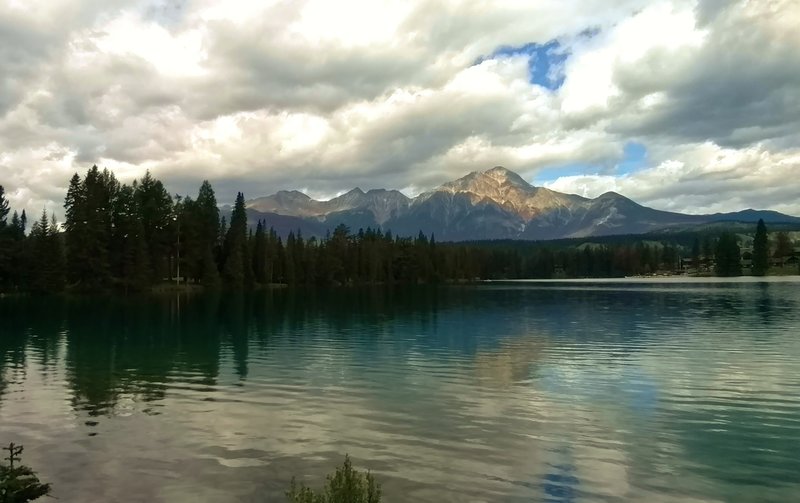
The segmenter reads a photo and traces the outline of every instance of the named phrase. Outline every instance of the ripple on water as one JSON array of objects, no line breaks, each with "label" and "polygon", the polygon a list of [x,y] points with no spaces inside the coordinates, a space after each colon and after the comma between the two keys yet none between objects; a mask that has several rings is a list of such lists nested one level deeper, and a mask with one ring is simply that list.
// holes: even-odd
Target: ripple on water
[{"label": "ripple on water", "polygon": [[108,501],[249,501],[279,498],[293,474],[316,486],[347,451],[359,466],[372,468],[383,481],[389,501],[790,501],[800,490],[800,339],[800,289],[791,284],[619,284],[442,289],[438,294],[380,303],[354,302],[348,314],[312,302],[287,310],[280,293],[254,297],[239,319],[209,308],[205,299],[182,299],[180,316],[158,304],[143,306],[141,316],[111,310],[99,325],[86,307],[67,305],[65,318],[51,321],[52,331],[36,325],[35,305],[16,309],[20,331],[0,337],[0,433],[26,445],[26,461],[40,469],[64,501],[86,500],[87,494]]}]

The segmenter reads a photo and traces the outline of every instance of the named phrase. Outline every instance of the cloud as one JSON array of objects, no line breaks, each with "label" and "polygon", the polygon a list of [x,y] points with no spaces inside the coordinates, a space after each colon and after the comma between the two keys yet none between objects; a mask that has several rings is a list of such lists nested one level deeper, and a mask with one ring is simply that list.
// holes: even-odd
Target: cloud
[{"label": "cloud", "polygon": [[675,48],[682,53],[669,58],[658,52],[651,52],[629,64],[619,68],[616,75],[629,89],[626,96],[658,96],[653,105],[622,118],[612,129],[624,134],[642,133],[670,138],[674,142],[711,140],[722,146],[743,147],[762,141],[772,141],[796,133],[800,111],[800,94],[797,87],[800,82],[800,35],[795,28],[800,22],[800,8],[793,2],[777,1],[773,2],[749,2],[729,6],[716,14],[712,20],[689,31],[686,37],[691,43]]},{"label": "cloud", "polygon": [[[288,187],[332,195],[355,186],[423,190],[473,170],[504,164],[532,181],[540,173],[556,173],[560,166],[584,166],[582,173],[554,177],[547,185],[560,190],[590,194],[610,188],[654,207],[679,211],[734,210],[747,206],[768,207],[800,214],[786,179],[796,167],[800,140],[800,38],[794,28],[800,21],[800,10],[790,1],[630,1],[579,0],[511,1],[494,4],[463,0],[299,2],[191,1],[60,1],[0,3],[0,184],[5,184],[14,207],[60,209],[68,177],[97,163],[114,170],[126,182],[150,169],[175,192],[194,193],[204,177],[212,180],[223,202],[243,188],[252,198]],[[641,144],[648,156],[633,169],[617,170],[630,143]]]},{"label": "cloud", "polygon": [[667,210],[703,214],[750,208],[768,208],[794,215],[800,214],[800,202],[794,179],[800,171],[800,149],[775,153],[760,144],[744,149],[723,148],[708,142],[687,147],[680,152],[673,152],[672,157],[655,166],[622,176],[604,175],[576,175],[561,177],[545,185],[549,188],[560,191],[571,192],[588,197],[595,197],[607,191],[619,192],[643,204]]}]

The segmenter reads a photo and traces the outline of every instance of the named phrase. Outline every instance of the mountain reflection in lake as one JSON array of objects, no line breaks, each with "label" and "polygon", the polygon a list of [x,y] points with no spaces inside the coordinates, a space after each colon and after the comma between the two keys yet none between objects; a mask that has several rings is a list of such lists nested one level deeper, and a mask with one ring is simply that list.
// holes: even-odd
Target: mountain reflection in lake
[{"label": "mountain reflection in lake", "polygon": [[263,292],[251,295],[112,299],[0,299],[0,441],[25,444],[25,460],[54,485],[54,495],[65,501],[279,501],[294,473],[317,486],[348,451],[359,466],[372,469],[383,483],[386,501],[670,501],[793,500],[800,491],[800,282],[710,282],[522,283],[433,288]]}]

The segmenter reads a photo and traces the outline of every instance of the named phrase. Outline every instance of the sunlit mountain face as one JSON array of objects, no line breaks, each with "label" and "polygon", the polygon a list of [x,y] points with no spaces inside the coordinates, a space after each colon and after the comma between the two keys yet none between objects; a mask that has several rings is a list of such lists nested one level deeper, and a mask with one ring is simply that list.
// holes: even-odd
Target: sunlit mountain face
[{"label": "sunlit mountain face", "polygon": [[773,212],[747,210],[728,214],[692,215],[657,210],[643,206],[618,193],[607,192],[594,199],[531,185],[515,172],[498,166],[484,171],[476,171],[410,199],[397,190],[376,189],[364,192],[359,187],[327,201],[316,200],[299,191],[280,191],[272,195],[251,200],[247,204],[252,224],[260,220],[282,233],[299,230],[306,236],[321,236],[341,223],[355,230],[369,227],[390,230],[397,235],[434,234],[438,239],[456,241],[494,239],[519,239],[534,240],[642,233],[680,226],[705,224],[720,221],[756,222],[761,217],[766,221],[800,223],[800,218]]}]

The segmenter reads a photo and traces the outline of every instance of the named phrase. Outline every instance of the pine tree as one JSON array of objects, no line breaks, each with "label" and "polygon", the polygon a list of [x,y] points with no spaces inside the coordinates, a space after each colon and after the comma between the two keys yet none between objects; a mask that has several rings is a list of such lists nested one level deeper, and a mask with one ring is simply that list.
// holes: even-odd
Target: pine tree
[{"label": "pine tree", "polygon": [[274,228],[270,228],[267,239],[265,263],[266,262],[266,284],[278,282],[277,275],[279,268],[275,266],[278,262],[278,251],[279,243],[277,234]]},{"label": "pine tree", "polygon": [[227,256],[223,272],[226,285],[232,288],[242,288],[244,284],[244,276],[243,257],[241,251],[241,242],[239,237],[231,241],[232,251]]},{"label": "pine tree", "polygon": [[95,164],[82,179],[76,174],[71,180],[64,204],[66,212],[65,235],[67,251],[67,269],[70,282],[81,289],[92,290],[102,290],[112,286],[112,267],[110,254],[114,245],[114,226],[113,215],[115,202],[120,186],[113,174],[106,169],[101,172]]},{"label": "pine tree", "polygon": [[208,180],[204,180],[199,190],[195,205],[199,223],[199,231],[200,243],[205,246],[210,246],[214,247],[218,238],[220,226],[219,211],[216,198],[212,187]]},{"label": "pine tree", "polygon": [[752,274],[756,276],[764,276],[767,272],[769,266],[768,233],[763,219],[759,219],[754,239],[753,245]]},{"label": "pine tree", "polygon": [[216,244],[214,248],[216,251],[216,258],[218,267],[218,271],[222,271],[226,260],[226,242],[228,230],[226,218],[223,214],[220,218],[218,229],[218,234]]},{"label": "pine tree", "polygon": [[67,277],[69,282],[78,282],[82,275],[82,266],[84,250],[84,239],[86,232],[86,222],[85,193],[84,186],[79,175],[75,173],[70,181],[64,204],[66,218],[65,225],[65,244],[67,256]]},{"label": "pine tree", "polygon": [[181,201],[174,206],[178,225],[177,229],[179,235],[177,240],[180,244],[179,252],[183,263],[182,274],[190,280],[198,281],[202,275],[205,247],[200,238],[200,224],[197,203],[188,196],[181,198],[176,195],[176,199]]},{"label": "pine tree", "polygon": [[207,288],[217,288],[220,283],[220,279],[216,261],[214,257],[212,247],[207,245],[203,256],[202,265],[202,269],[201,284]]},{"label": "pine tree", "polygon": [[255,276],[253,266],[253,255],[252,251],[254,240],[254,238],[251,230],[247,236],[243,244],[242,249],[243,279],[243,285],[248,288],[252,288],[255,284]]},{"label": "pine tree", "polygon": [[290,285],[293,285],[297,284],[295,267],[296,261],[295,262],[296,246],[296,239],[294,233],[290,232],[287,237],[284,255],[283,267],[285,282]]},{"label": "pine tree", "polygon": [[696,271],[700,270],[701,246],[699,238],[695,237],[693,242],[691,254],[692,265]]},{"label": "pine tree", "polygon": [[724,232],[720,236],[717,242],[716,251],[716,274],[719,276],[737,276],[741,275],[741,261],[740,250],[736,236],[732,233],[728,232]]},{"label": "pine tree", "polygon": [[151,283],[151,274],[149,268],[148,250],[145,239],[145,233],[133,187],[124,184],[120,189],[114,204],[114,218],[113,253],[113,272],[124,291],[141,291],[147,288]]},{"label": "pine tree", "polygon": [[10,206],[8,201],[5,196],[4,186],[0,185],[0,291],[13,289],[17,282],[15,271],[16,256],[19,252],[19,245],[17,242],[16,232],[13,225],[9,225],[7,218],[10,211]]},{"label": "pine tree", "polygon": [[10,206],[8,201],[5,196],[5,191],[4,187],[0,184],[0,233],[4,230],[7,224],[6,220],[8,215],[10,211]]},{"label": "pine tree", "polygon": [[702,244],[702,248],[703,264],[705,269],[709,271],[714,252],[714,244],[713,244],[710,236],[705,236]]},{"label": "pine tree", "polygon": [[261,284],[268,284],[266,261],[267,255],[267,239],[263,223],[260,219],[257,224],[253,247],[253,268],[256,281]]},{"label": "pine tree", "polygon": [[788,234],[785,231],[777,232],[774,257],[780,260],[782,265],[784,264],[786,259],[792,255],[794,251],[793,246]]},{"label": "pine tree", "polygon": [[45,293],[58,292],[62,290],[64,284],[63,253],[54,214],[50,220],[45,210],[43,210],[41,218],[32,226],[27,250],[28,268],[28,288],[34,292]]},{"label": "pine tree", "polygon": [[[247,251],[247,223],[246,210],[243,193],[239,192],[231,216],[230,226],[227,232],[224,249],[225,263],[223,270],[226,284],[234,288],[240,288],[244,286],[246,277],[252,278],[252,265],[246,260],[249,255]],[[244,268],[249,269],[247,273]]]},{"label": "pine tree", "polygon": [[173,248],[174,218],[172,197],[164,187],[161,181],[155,179],[148,170],[145,175],[134,188],[140,215],[144,229],[152,280],[158,281],[170,275],[169,262],[170,252]]}]

